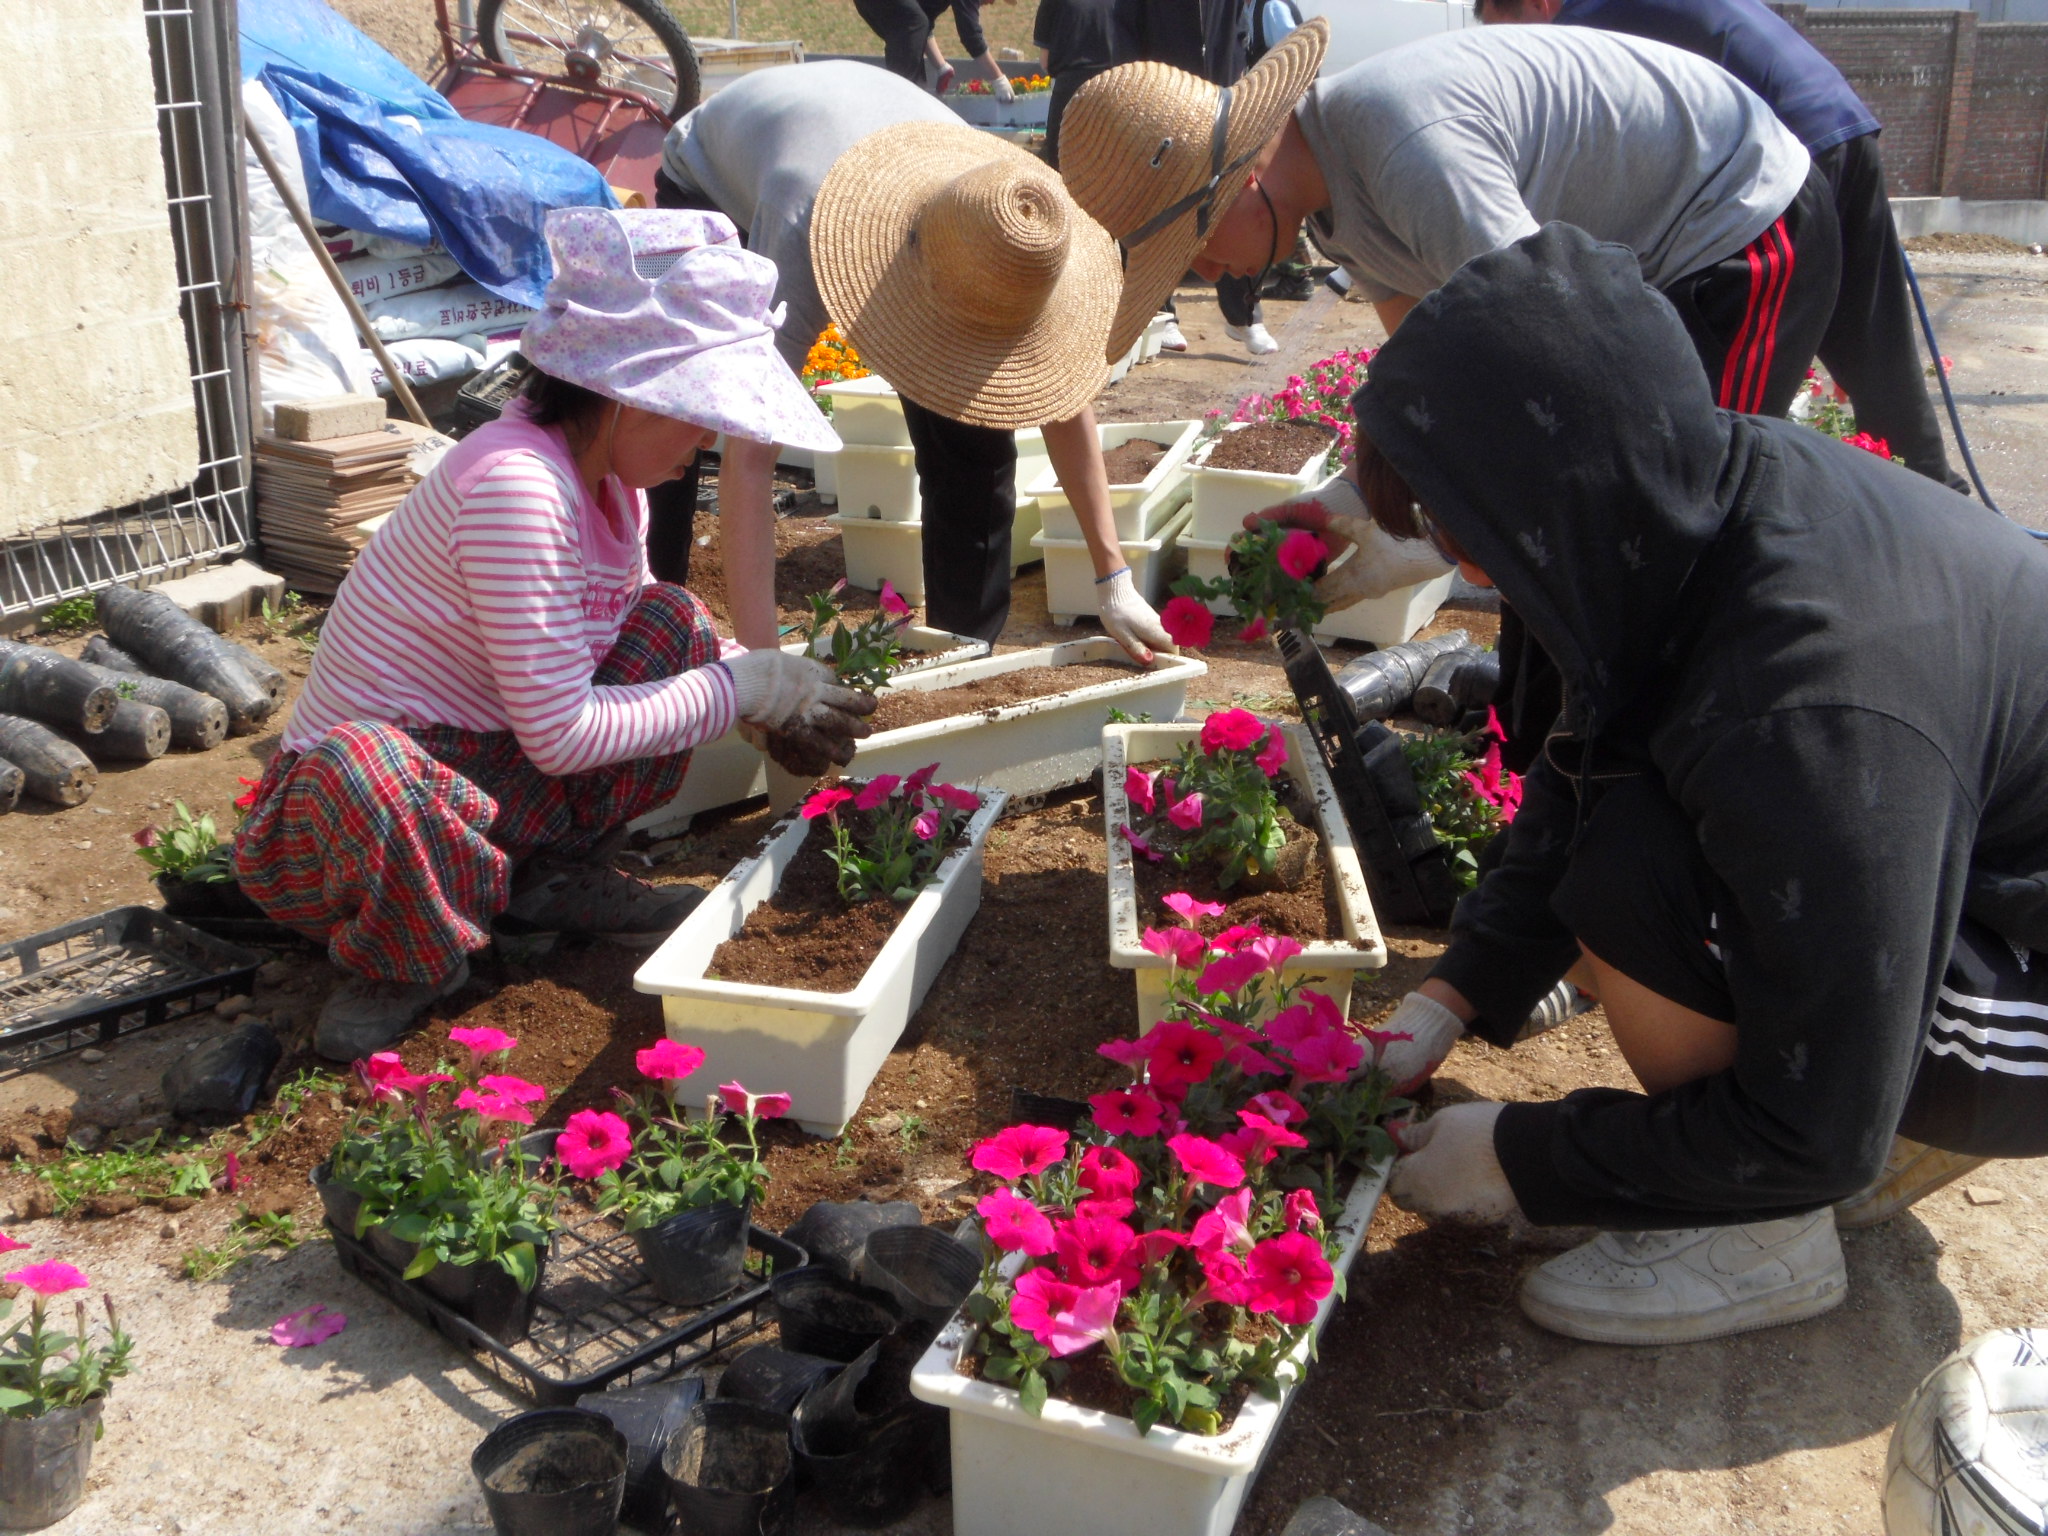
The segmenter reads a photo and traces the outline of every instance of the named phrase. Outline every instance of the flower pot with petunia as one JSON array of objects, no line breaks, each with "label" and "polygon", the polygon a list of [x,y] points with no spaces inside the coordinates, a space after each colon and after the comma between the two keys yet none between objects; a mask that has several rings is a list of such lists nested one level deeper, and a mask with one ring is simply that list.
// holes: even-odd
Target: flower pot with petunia
[{"label": "flower pot with petunia", "polygon": [[[790,1098],[789,1117],[812,1134],[838,1135],[980,905],[983,844],[1008,797],[1000,790],[975,790],[936,782],[936,764],[909,774],[828,786],[808,797],[799,813],[774,826],[757,852],[734,868],[635,975],[636,988],[661,995],[672,1037],[683,1035],[705,1054],[704,1070],[712,1081],[778,1083]],[[869,925],[871,938],[842,952],[858,957],[831,971],[816,966],[818,929],[856,919]],[[774,966],[755,965],[763,935],[774,952]],[[793,868],[802,878],[782,891]]]},{"label": "flower pot with petunia", "polygon": [[[0,1276],[21,1290],[12,1300],[0,1301],[0,1459],[0,1529],[41,1529],[64,1519],[81,1503],[96,1441],[103,1432],[101,1413],[113,1381],[128,1373],[133,1341],[120,1327],[111,1299],[104,1299],[105,1331],[96,1334],[83,1299],[74,1299],[70,1332],[50,1306],[55,1298],[90,1288],[88,1276],[70,1264],[44,1260]],[[0,1253],[22,1252],[31,1246],[0,1233]],[[12,1316],[26,1295],[28,1317]]]},{"label": "flower pot with petunia", "polygon": [[1383,968],[1387,958],[1358,857],[1321,757],[1298,726],[1264,721],[1239,708],[1211,713],[1201,724],[1124,724],[1105,727],[1103,741],[1111,964],[1135,972],[1140,1030],[1149,1029],[1167,1014],[1176,955],[1161,950],[1154,925],[1170,913],[1140,897],[1141,884],[1201,883],[1210,893],[1202,926],[1211,933],[1243,928],[1237,905],[1282,886],[1321,894],[1321,932],[1297,937],[1253,920],[1258,941],[1275,956],[1275,974],[1288,981],[1311,981],[1345,1009],[1357,971]]},{"label": "flower pot with petunia", "polygon": [[1100,1048],[1132,1072],[1130,1084],[1095,1095],[1074,1130],[1016,1124],[975,1147],[970,1164],[994,1185],[979,1202],[984,1244],[980,1282],[913,1372],[913,1394],[950,1410],[955,1527],[960,1536],[1017,1536],[1049,1529],[1095,1536],[1141,1529],[1159,1536],[1226,1536],[1309,1362],[1391,1168],[1393,1146],[1380,1121],[1398,1108],[1375,1061],[1385,1039],[1352,1026],[1328,996],[1256,962],[1217,977],[1210,967],[1245,952],[1242,940],[1200,936],[1191,899],[1181,942],[1162,931],[1159,948],[1177,954],[1168,1017],[1146,1037]]},{"label": "flower pot with petunia", "polygon": [[[557,1150],[567,1168],[579,1177],[596,1179],[595,1194],[603,1211],[619,1218],[633,1238],[651,1287],[666,1303],[700,1307],[729,1294],[743,1282],[751,1211],[769,1179],[758,1141],[759,1122],[788,1112],[788,1094],[753,1094],[738,1082],[727,1082],[706,1100],[706,1115],[693,1121],[677,1108],[682,1081],[697,1072],[706,1058],[701,1048],[665,1038],[636,1053],[636,1067],[655,1087],[630,1094],[616,1088],[626,1116],[585,1111],[571,1117]],[[739,1141],[727,1130],[726,1118],[737,1120]]]}]

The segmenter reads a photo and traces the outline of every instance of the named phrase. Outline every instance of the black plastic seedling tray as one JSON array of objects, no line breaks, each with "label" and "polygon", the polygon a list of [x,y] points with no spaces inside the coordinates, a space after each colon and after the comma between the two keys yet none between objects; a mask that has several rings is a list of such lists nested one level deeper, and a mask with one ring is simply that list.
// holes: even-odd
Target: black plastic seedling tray
[{"label": "black plastic seedling tray", "polygon": [[1458,892],[1446,854],[1422,805],[1397,736],[1379,721],[1359,722],[1350,698],[1338,684],[1313,639],[1284,626],[1274,632],[1288,680],[1321,753],[1360,856],[1377,914],[1383,922],[1441,926],[1447,923]]},{"label": "black plastic seedling tray", "polygon": [[121,907],[0,946],[0,1070],[22,1066],[35,1060],[203,1012],[229,996],[248,992],[264,955],[205,933],[152,907]]},{"label": "black plastic seedling tray", "polygon": [[674,1375],[760,1331],[768,1324],[769,1279],[776,1273],[806,1264],[804,1249],[760,1228],[750,1228],[745,1284],[733,1295],[694,1312],[662,1302],[647,1283],[631,1237],[594,1213],[555,1232],[526,1340],[503,1345],[382,1260],[363,1243],[328,1223],[342,1267],[405,1311],[475,1357],[482,1367],[544,1406],[573,1405],[578,1397],[626,1381],[652,1381]]}]

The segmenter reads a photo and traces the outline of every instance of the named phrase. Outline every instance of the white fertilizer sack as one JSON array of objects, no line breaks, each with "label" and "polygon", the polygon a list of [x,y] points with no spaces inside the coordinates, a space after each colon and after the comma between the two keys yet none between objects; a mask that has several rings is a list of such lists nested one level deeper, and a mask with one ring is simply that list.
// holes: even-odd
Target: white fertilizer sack
[{"label": "white fertilizer sack", "polygon": [[399,293],[364,306],[379,338],[388,342],[415,338],[454,337],[480,332],[487,333],[523,326],[534,311],[494,295],[476,283],[464,281],[419,292]]}]

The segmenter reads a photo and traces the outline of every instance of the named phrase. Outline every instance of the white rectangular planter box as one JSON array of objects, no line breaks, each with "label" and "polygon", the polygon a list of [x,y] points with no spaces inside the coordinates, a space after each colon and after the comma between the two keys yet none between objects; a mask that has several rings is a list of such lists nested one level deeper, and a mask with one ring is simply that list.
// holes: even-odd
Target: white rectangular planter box
[{"label": "white rectangular planter box", "polygon": [[701,1082],[740,1081],[756,1092],[789,1092],[792,1118],[808,1133],[838,1136],[966,929],[981,900],[983,845],[1008,796],[991,789],[967,825],[968,844],[945,858],[934,881],[911,902],[881,951],[853,990],[831,993],[720,981],[705,975],[717,947],[740,931],[752,910],[772,895],[809,834],[828,836],[822,825],[792,817],[772,830],[757,853],[734,868],[635,974],[636,989],[660,995],[668,1035],[705,1050]]},{"label": "white rectangular planter box", "polygon": [[[1188,470],[1194,509],[1191,536],[1200,540],[1225,542],[1242,530],[1244,517],[1300,496],[1321,480],[1328,450],[1316,454],[1293,474],[1205,468],[1203,462],[1222,437],[1199,446],[1190,456]],[[1250,423],[1238,423],[1224,428],[1225,434],[1241,430]]]},{"label": "white rectangular planter box", "polygon": [[[1109,947],[1112,966],[1135,971],[1139,1034],[1150,1030],[1168,1011],[1169,961],[1142,948],[1140,937],[1145,928],[1172,924],[1170,912],[1140,912],[1131,849],[1116,829],[1127,823],[1131,811],[1124,787],[1126,769],[1132,764],[1173,758],[1185,744],[1199,740],[1200,723],[1109,725],[1103,732],[1104,803],[1109,889]],[[1347,1013],[1355,973],[1384,968],[1387,956],[1355,847],[1318,749],[1301,725],[1284,725],[1289,756],[1286,771],[1312,804],[1343,927],[1343,938],[1312,942],[1283,968],[1283,979],[1307,981]]]},{"label": "white rectangular planter box", "polygon": [[1380,598],[1366,600],[1345,609],[1328,613],[1312,632],[1317,641],[1345,640],[1364,641],[1381,648],[1406,641],[1428,622],[1450,596],[1456,572],[1448,570],[1443,576],[1398,589]]},{"label": "white rectangular planter box", "polygon": [[[1139,483],[1109,486],[1109,501],[1120,541],[1136,541],[1151,537],[1175,503],[1184,479],[1184,463],[1199,439],[1201,424],[1197,421],[1113,423],[1098,427],[1100,443],[1105,452],[1139,437],[1168,444],[1167,451]],[[1050,466],[1030,484],[1020,483],[1019,494],[1038,498],[1049,537],[1079,541],[1082,533],[1071,504]]]},{"label": "white rectangular planter box", "polygon": [[846,444],[837,456],[837,493],[840,510],[844,516],[900,522],[920,520],[919,480],[912,447]]},{"label": "white rectangular planter box", "polygon": [[818,391],[832,400],[832,426],[844,445],[909,447],[910,441],[901,402],[894,388],[878,375],[869,375],[860,379],[836,381]]},{"label": "white rectangular planter box", "polygon": [[[1207,674],[1206,664],[1193,656],[1161,656],[1154,667],[1126,678],[1080,686],[1067,693],[1027,700],[983,713],[967,714],[883,731],[860,741],[846,775],[866,779],[886,773],[908,774],[936,760],[941,781],[999,788],[1013,795],[1037,794],[1086,780],[1102,762],[1102,734],[1111,708],[1171,721],[1182,713],[1190,683]],[[943,689],[1033,667],[1060,667],[1125,659],[1120,646],[1106,637],[1072,641],[970,661],[903,677],[890,691],[925,691]]]},{"label": "white rectangular planter box", "polygon": [[[1096,573],[1087,545],[1079,539],[1059,539],[1046,532],[1037,536],[1031,543],[1044,556],[1047,606],[1053,622],[1070,624],[1078,618],[1097,616]],[[1156,608],[1164,601],[1166,589],[1182,561],[1176,543],[1190,516],[1185,506],[1171,515],[1155,534],[1146,540],[1124,540],[1119,546],[1137,589]]]},{"label": "white rectangular planter box", "polygon": [[1156,313],[1148,323],[1140,338],[1140,348],[1138,361],[1142,363],[1151,361],[1158,356],[1162,349],[1163,338],[1168,327],[1176,323],[1176,317],[1172,312],[1163,310]]},{"label": "white rectangular planter box", "polygon": [[1034,542],[1042,531],[1042,516],[1036,499],[1019,496],[1012,531],[1010,565],[1013,576],[1025,566],[1041,561],[1043,557],[1034,546]]},{"label": "white rectangular planter box", "polygon": [[[1309,1364],[1312,1349],[1336,1303],[1335,1289],[1320,1304],[1308,1337],[1281,1368],[1281,1395],[1277,1401],[1254,1395],[1242,1406],[1228,1431],[1211,1437],[1158,1427],[1142,1437],[1129,1419],[1051,1399],[1036,1418],[1024,1411],[1014,1390],[964,1376],[956,1366],[971,1338],[966,1323],[956,1315],[921,1358],[911,1378],[914,1397],[949,1409],[955,1536],[1228,1536]],[[1334,1226],[1341,1245],[1332,1267],[1346,1275],[1360,1249],[1391,1167],[1391,1159],[1356,1181]]]},{"label": "white rectangular planter box", "polygon": [[1042,428],[1030,428],[1017,430],[1014,435],[1017,457],[1015,472],[1015,486],[1019,503],[1031,498],[1028,489],[1050,470],[1050,457],[1044,445]]},{"label": "white rectangular planter box", "polygon": [[911,604],[923,604],[925,597],[920,521],[883,521],[843,510],[827,519],[840,530],[849,584],[877,591],[884,579],[891,581],[899,593]]}]

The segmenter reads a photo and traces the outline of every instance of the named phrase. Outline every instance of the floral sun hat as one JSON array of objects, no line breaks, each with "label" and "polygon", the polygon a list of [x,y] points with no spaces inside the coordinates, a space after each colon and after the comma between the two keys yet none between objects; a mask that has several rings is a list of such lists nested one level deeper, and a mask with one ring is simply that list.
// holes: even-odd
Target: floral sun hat
[{"label": "floral sun hat", "polygon": [[723,215],[699,211],[574,208],[550,211],[544,226],[555,266],[542,308],[525,328],[520,350],[537,368],[635,408],[707,426],[741,439],[836,452],[841,441],[773,345],[784,311],[771,303],[779,274],[771,261],[741,248],[735,226]]}]

